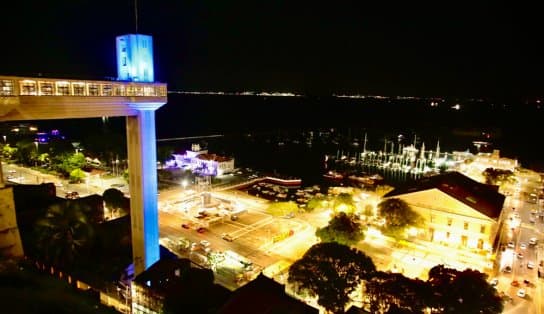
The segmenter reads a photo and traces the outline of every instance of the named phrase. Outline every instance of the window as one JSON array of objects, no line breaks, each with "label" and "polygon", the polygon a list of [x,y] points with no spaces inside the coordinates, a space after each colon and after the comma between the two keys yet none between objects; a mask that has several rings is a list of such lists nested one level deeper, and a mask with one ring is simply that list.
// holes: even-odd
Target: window
[{"label": "window", "polygon": [[114,96],[124,96],[126,95],[125,86],[123,85],[115,85],[114,90]]},{"label": "window", "polygon": [[76,96],[84,96],[85,94],[85,84],[83,83],[72,83],[73,91],[73,95]]},{"label": "window", "polygon": [[39,89],[40,95],[54,95],[54,86],[52,82],[39,82],[40,91]]},{"label": "window", "polygon": [[102,96],[112,96],[113,92],[112,91],[112,85],[110,84],[106,84],[102,85]]},{"label": "window", "polygon": [[11,80],[0,80],[0,96],[13,96],[14,94],[14,92],[13,87],[14,89],[13,81]]},{"label": "window", "polygon": [[56,82],[57,94],[58,95],[62,96],[66,96],[70,95],[70,91],[69,84],[68,82]]},{"label": "window", "polygon": [[464,230],[468,230],[469,223],[468,222],[464,222]]},{"label": "window", "polygon": [[435,219],[435,215],[432,215],[431,213],[430,218],[430,222],[433,223]]},{"label": "window", "polygon": [[485,225],[481,225],[480,228],[480,233],[485,233],[486,228]]},{"label": "window", "polygon": [[450,237],[450,232],[447,232],[446,235],[446,239],[449,239]]},{"label": "window", "polygon": [[98,84],[88,84],[88,95],[91,96],[98,96],[100,95],[99,86]]},{"label": "window", "polygon": [[452,224],[452,219],[450,218],[448,218],[447,222],[448,226],[451,226]]},{"label": "window", "polygon": [[36,95],[36,82],[34,81],[29,80],[25,80],[20,83],[21,85],[21,95]]}]

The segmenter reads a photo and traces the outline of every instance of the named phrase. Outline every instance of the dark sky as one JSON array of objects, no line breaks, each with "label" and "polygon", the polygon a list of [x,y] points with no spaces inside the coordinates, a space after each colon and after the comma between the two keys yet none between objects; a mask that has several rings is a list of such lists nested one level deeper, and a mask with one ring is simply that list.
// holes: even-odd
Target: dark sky
[{"label": "dark sky", "polygon": [[[541,48],[544,30],[541,11],[529,5],[488,3],[448,6],[443,2],[402,1],[405,5],[389,2],[376,6],[361,5],[362,1],[223,1],[139,0],[139,32],[154,35],[156,78],[168,82],[171,90],[215,90],[236,91],[245,90],[290,91],[313,94],[344,93],[444,96],[539,96],[543,94],[544,53]],[[3,41],[0,51],[0,75],[41,73],[45,76],[69,76],[92,77],[116,76],[114,48],[114,36],[134,32],[134,0],[26,0],[2,4],[0,19]]]}]

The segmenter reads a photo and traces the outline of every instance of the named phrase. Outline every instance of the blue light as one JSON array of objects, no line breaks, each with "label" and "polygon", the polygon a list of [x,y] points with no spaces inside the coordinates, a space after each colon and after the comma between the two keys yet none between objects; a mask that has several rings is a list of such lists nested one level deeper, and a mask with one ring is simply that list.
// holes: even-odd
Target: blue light
[{"label": "blue light", "polygon": [[128,34],[116,37],[117,60],[118,80],[140,82],[154,82],[153,44],[152,36],[139,34]]}]

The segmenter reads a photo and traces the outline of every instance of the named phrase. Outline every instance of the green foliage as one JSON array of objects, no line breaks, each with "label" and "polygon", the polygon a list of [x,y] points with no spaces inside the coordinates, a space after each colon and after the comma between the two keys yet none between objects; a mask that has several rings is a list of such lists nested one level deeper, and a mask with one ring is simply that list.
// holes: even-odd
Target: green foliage
[{"label": "green foliage", "polygon": [[371,280],[366,283],[365,290],[366,296],[368,300],[370,309],[372,313],[423,313],[429,302],[429,297],[432,293],[428,284],[418,279],[412,279],[405,277],[401,274],[393,273],[378,272]]},{"label": "green foliage", "polygon": [[341,212],[352,213],[355,211],[355,204],[353,200],[353,196],[351,194],[347,193],[340,193],[340,194],[333,198],[333,210],[336,212],[343,211]]},{"label": "green foliage", "polygon": [[311,212],[317,209],[321,209],[324,208],[326,200],[327,199],[323,196],[315,196],[312,198],[307,202],[306,209],[309,212]]},{"label": "green foliage", "polygon": [[487,168],[482,173],[485,179],[487,185],[488,184],[497,185],[501,185],[507,183],[515,183],[516,181],[514,174],[512,171],[503,169]]},{"label": "green foliage", "polygon": [[316,244],[309,249],[300,260],[296,261],[289,269],[288,284],[292,287],[295,292],[300,294],[307,293],[312,296],[318,296],[318,304],[322,306],[329,311],[335,313],[344,313],[345,307],[350,300],[350,294],[357,289],[362,281],[370,279],[373,275],[375,271],[375,266],[370,258],[362,252],[334,242]]},{"label": "green foliage", "polygon": [[69,177],[71,183],[81,183],[86,177],[87,176],[85,172],[82,170],[78,168],[71,171]]},{"label": "green foliage", "polygon": [[297,204],[291,201],[287,201],[289,202],[276,202],[270,203],[267,209],[267,212],[274,216],[284,216],[291,212],[295,212],[299,209],[298,208]]},{"label": "green foliage", "polygon": [[397,238],[401,236],[406,227],[411,226],[418,226],[421,222],[421,217],[414,211],[411,208],[404,200],[397,198],[389,198],[378,204],[378,215],[385,219],[385,224],[383,227],[383,231]]},{"label": "green foliage", "polygon": [[3,145],[1,153],[2,153],[2,157],[7,160],[11,160],[15,155],[17,153],[17,149],[16,147],[12,147],[8,144],[4,144],[6,145]]},{"label": "green foliage", "polygon": [[79,202],[73,201],[65,201],[63,202],[54,204],[48,207],[45,217],[37,220],[35,228],[37,249],[42,257],[47,263],[59,266],[64,269],[68,269],[72,266],[76,256],[82,253],[82,251],[89,248],[93,235],[93,228],[88,222],[84,209]]},{"label": "green foliage", "polygon": [[316,230],[316,236],[320,238],[322,242],[337,242],[337,243],[349,246],[356,244],[364,239],[364,232],[363,227],[353,215],[342,212],[332,218],[327,226]]},{"label": "green foliage", "polygon": [[433,298],[431,301],[430,306],[442,313],[460,313],[475,314],[479,313],[490,314],[495,314],[502,313],[503,309],[503,305],[497,290],[487,282],[487,275],[479,272],[475,270],[467,269],[463,271],[447,268],[442,265],[439,265],[432,268],[429,272],[428,284],[433,292]]},{"label": "green foliage", "polygon": [[128,168],[124,170],[122,174],[123,177],[126,182],[129,183],[129,172]]}]

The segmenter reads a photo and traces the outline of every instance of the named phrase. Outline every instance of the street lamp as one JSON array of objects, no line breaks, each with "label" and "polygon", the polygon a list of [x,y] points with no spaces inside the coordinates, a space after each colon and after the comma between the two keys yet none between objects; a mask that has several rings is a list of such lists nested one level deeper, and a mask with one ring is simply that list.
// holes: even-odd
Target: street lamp
[{"label": "street lamp", "polygon": [[38,141],[34,141],[34,142],[36,149],[36,154],[35,165],[37,168],[37,161],[39,153],[38,147],[39,143]]},{"label": "street lamp", "polygon": [[5,135],[3,135],[4,144],[8,143],[7,142],[7,136]]}]

